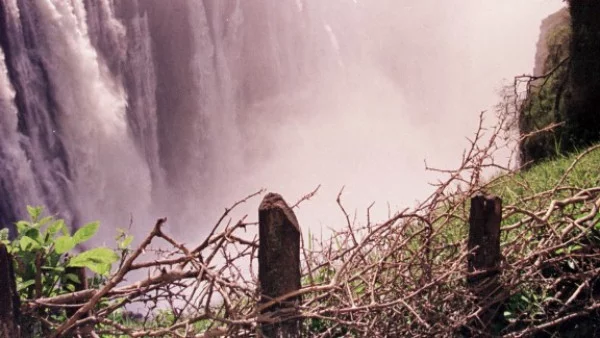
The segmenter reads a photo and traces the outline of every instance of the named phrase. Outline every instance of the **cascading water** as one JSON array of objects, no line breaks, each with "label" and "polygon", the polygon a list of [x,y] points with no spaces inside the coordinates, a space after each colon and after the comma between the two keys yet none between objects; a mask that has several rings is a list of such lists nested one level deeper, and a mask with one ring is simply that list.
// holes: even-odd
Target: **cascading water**
[{"label": "cascading water", "polygon": [[[263,186],[297,197],[323,182],[330,191],[321,207],[334,209],[332,192],[347,184],[349,196],[361,208],[376,200],[404,203],[420,196],[428,177],[423,173],[422,158],[429,157],[451,164],[464,144],[462,140],[476,123],[477,111],[493,104],[494,90],[501,77],[528,70],[514,67],[490,71],[496,61],[491,55],[513,46],[502,41],[523,35],[514,25],[528,26],[528,49],[513,58],[532,64],[538,20],[562,3],[557,0],[543,7],[514,0],[492,5],[468,1],[441,7],[438,1],[265,0],[255,1],[232,0],[0,0],[0,223],[7,224],[24,216],[26,204],[41,204],[76,224],[97,218],[113,227],[126,225],[131,218],[141,228],[157,216],[169,215],[175,229],[189,227],[188,223],[210,220],[232,201]],[[495,42],[488,55],[473,47],[487,38]],[[491,17],[503,15],[517,23],[499,22],[500,27],[490,27]],[[481,37],[473,27],[489,27]],[[479,19],[487,11],[494,15]],[[444,142],[434,139],[444,134]]]},{"label": "cascading water", "polygon": [[[29,181],[30,191],[36,192],[35,185],[42,185],[38,189],[39,195],[27,195],[15,188],[4,193],[14,203],[24,203],[36,199],[49,206],[52,212],[75,216],[79,213],[105,214],[112,213],[123,215],[130,211],[137,211],[148,205],[151,185],[149,171],[142,158],[133,146],[126,117],[126,94],[123,86],[110,76],[109,69],[90,42],[84,2],[8,1],[3,8],[7,36],[2,39],[9,76],[16,90],[15,101],[19,111],[18,131],[25,140],[22,149],[31,165],[33,174],[44,178]],[[125,30],[116,20],[106,22],[108,31]],[[115,56],[125,55],[125,50],[115,50]]]},{"label": "cascading water", "polygon": [[[167,6],[161,1],[34,1],[8,0],[1,3],[2,56],[0,90],[3,139],[0,150],[2,162],[0,220],[4,225],[23,216],[25,204],[45,204],[52,211],[75,221],[79,215],[90,215],[114,222],[126,223],[130,216],[148,218],[166,209],[171,198],[177,196],[179,209],[191,208],[215,192],[211,183],[217,174],[223,176],[234,172],[243,159],[236,160],[238,153],[222,156],[226,150],[240,148],[237,117],[243,108],[288,86],[286,78],[299,80],[305,58],[294,58],[296,51],[303,52],[297,45],[303,28],[301,1],[281,6],[276,0],[251,5],[240,1],[171,1]],[[265,63],[276,65],[273,70],[264,70]],[[259,20],[262,14],[277,20]],[[257,33],[251,46],[247,40]]]},{"label": "cascading water", "polygon": [[28,8],[21,8],[16,0],[0,2],[1,16],[0,40],[3,52],[2,68],[2,107],[1,113],[3,131],[1,144],[2,152],[2,207],[0,217],[4,224],[22,215],[26,203],[46,203],[51,210],[63,212],[67,217],[72,215],[74,208],[70,194],[71,185],[68,170],[67,156],[62,143],[56,132],[59,128],[54,110],[55,104],[48,83],[48,74],[42,64],[42,57],[37,53],[34,45],[36,41],[33,31],[34,18],[29,16]]}]

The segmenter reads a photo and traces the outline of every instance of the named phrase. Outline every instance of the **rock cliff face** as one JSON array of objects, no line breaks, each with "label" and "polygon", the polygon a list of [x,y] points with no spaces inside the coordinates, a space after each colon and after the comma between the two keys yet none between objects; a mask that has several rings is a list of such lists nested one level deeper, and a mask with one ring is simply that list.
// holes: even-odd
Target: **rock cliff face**
[{"label": "rock cliff face", "polygon": [[[532,82],[519,113],[519,130],[522,137],[547,127],[552,124],[564,121],[561,104],[568,77],[568,62],[563,62],[569,54],[571,35],[571,21],[569,9],[566,7],[542,20],[535,58],[533,73],[535,77],[548,76]],[[556,130],[556,133],[538,133],[523,139],[519,145],[521,164],[530,163],[545,158],[556,156],[557,145],[561,143],[561,130]]]},{"label": "rock cliff face", "polygon": [[529,84],[528,95],[520,111],[519,126],[521,135],[525,136],[554,124],[560,124],[553,133],[544,133],[525,138],[520,145],[521,161],[525,163],[585,148],[600,141],[600,61],[600,2],[570,0],[568,7],[550,16],[542,22],[534,75],[540,77]]},{"label": "rock cliff face", "polygon": [[570,24],[570,16],[568,8],[565,7],[557,12],[550,15],[542,21],[540,28],[540,35],[536,47],[535,63],[533,71],[533,76],[540,76],[547,72],[546,62],[550,54],[550,45],[554,39],[552,39],[557,32],[568,28]]},{"label": "rock cliff face", "polygon": [[600,141],[600,90],[600,19],[600,1],[570,0],[570,7],[572,34],[570,46],[569,72],[564,101],[564,119],[565,123],[563,141],[563,146],[567,150],[580,149]]}]

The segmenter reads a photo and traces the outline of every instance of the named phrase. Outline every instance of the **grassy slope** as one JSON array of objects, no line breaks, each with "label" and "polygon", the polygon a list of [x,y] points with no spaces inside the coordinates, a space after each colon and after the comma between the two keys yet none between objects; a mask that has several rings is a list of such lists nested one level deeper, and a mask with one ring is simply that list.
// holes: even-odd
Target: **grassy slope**
[{"label": "grassy slope", "polygon": [[[556,185],[567,186],[580,189],[585,189],[598,186],[600,185],[600,144],[581,152],[559,157],[551,160],[547,160],[535,165],[527,170],[510,175],[498,178],[490,184],[490,191],[503,198],[505,205],[517,202],[526,202],[531,196],[552,190]],[[561,197],[558,191],[553,198]]]},{"label": "grassy slope", "polygon": [[[568,199],[587,189],[597,190],[600,185],[600,143],[580,152],[541,162],[528,170],[496,178],[488,185],[488,191],[503,198],[504,210],[503,229],[501,239],[506,261],[511,264],[548,245],[539,240],[539,230],[529,226],[523,227],[521,231],[507,230],[527,217],[516,209],[528,210],[541,216],[547,210],[553,201]],[[558,295],[553,287],[538,280],[531,283],[523,282],[506,304],[504,317],[510,321],[517,318],[522,322],[533,321],[534,316],[553,312],[547,301]],[[597,317],[589,317],[584,316],[553,327],[558,331],[552,331],[557,337],[585,336],[596,334],[600,328],[596,322]],[[584,210],[584,204],[574,204],[554,213],[549,219],[560,233],[568,227],[569,219],[575,219],[590,212],[589,203]],[[591,233],[583,234],[580,240],[551,251],[550,255],[558,257],[570,254],[570,250],[579,250],[590,245],[596,247],[598,238]],[[585,258],[569,260],[565,258],[563,263],[552,267],[552,271],[559,273],[549,279],[571,278],[571,274],[585,270],[579,265],[586,263]],[[596,214],[591,220],[593,229],[600,230],[600,214]],[[513,244],[521,235],[526,238],[518,250]],[[573,264],[573,270],[564,268],[564,263]],[[576,236],[578,230],[574,230],[567,238]]]}]

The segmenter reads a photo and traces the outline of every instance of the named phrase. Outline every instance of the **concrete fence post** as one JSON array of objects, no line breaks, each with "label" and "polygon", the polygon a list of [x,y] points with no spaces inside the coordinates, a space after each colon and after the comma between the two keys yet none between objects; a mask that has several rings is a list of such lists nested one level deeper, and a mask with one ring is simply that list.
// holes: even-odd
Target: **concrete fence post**
[{"label": "concrete fence post", "polygon": [[[301,234],[298,222],[293,211],[279,194],[269,193],[264,198],[259,208],[259,247],[258,260],[261,297],[259,306],[268,302],[275,298],[300,289],[301,285],[300,258],[300,238]],[[301,337],[301,319],[295,318],[298,314],[297,305],[301,301],[301,297],[294,297],[268,307],[261,312],[258,335],[264,337]]]}]

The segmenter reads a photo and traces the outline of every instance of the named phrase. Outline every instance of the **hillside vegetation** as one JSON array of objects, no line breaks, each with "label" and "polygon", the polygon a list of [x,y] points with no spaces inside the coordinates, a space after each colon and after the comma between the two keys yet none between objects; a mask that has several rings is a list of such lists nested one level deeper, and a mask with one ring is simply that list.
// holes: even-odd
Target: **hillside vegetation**
[{"label": "hillside vegetation", "polygon": [[[519,130],[523,138],[520,144],[522,164],[585,148],[600,140],[600,58],[600,1],[570,0],[568,9],[564,9],[550,16],[543,22],[535,68],[533,76],[516,77],[516,86],[526,83],[525,100],[519,110]],[[553,129],[552,133],[538,132],[548,128]]]}]

